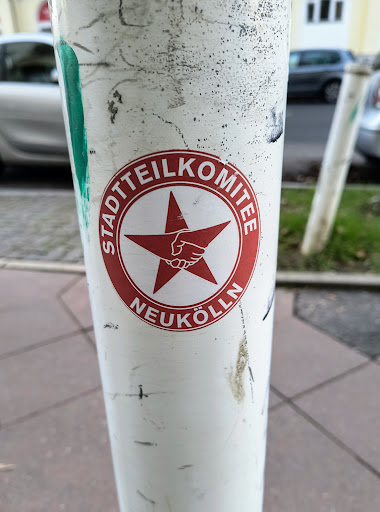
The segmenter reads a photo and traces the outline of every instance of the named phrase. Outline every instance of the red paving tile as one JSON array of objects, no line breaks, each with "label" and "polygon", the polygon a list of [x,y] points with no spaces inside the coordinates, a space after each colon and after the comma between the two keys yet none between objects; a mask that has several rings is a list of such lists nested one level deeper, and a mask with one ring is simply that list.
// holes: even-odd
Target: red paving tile
[{"label": "red paving tile", "polygon": [[284,405],[270,413],[267,446],[267,461],[264,512],[378,512],[380,508],[380,480],[288,406]]},{"label": "red paving tile", "polygon": [[88,341],[81,335],[69,338],[40,347],[0,361],[0,413],[1,423],[9,423],[19,418],[45,408],[100,385],[100,380],[95,351]]},{"label": "red paving tile", "polygon": [[0,311],[1,339],[0,340],[0,356],[6,354],[26,348],[38,343],[59,337],[71,334],[79,330],[79,326],[64,309],[56,298],[40,299],[37,295],[32,302],[25,302],[18,306],[14,305],[3,307]]},{"label": "red paving tile", "polygon": [[61,297],[63,301],[78,321],[82,327],[86,328],[91,327],[93,323],[90,307],[88,289],[86,277],[83,277],[66,291]]},{"label": "red paving tile", "polygon": [[275,323],[272,360],[272,385],[287,397],[291,397],[338,375],[367,361],[365,357],[297,319],[293,318],[283,322]]},{"label": "red paving tile", "polygon": [[298,406],[312,416],[316,421],[350,447],[357,454],[370,464],[380,473],[380,400],[379,396],[380,382],[380,366],[370,363],[369,365],[317,390],[302,397],[296,402]]},{"label": "red paving tile", "polygon": [[14,464],[14,470],[0,473],[1,512],[57,512],[61,511],[72,512],[118,512],[112,466],[104,411],[103,398],[100,391],[73,401],[61,407],[50,410],[25,422],[3,429],[0,433],[0,462]]},{"label": "red paving tile", "polygon": [[[0,473],[1,512],[71,511],[76,512],[118,512],[101,392],[88,391],[100,384],[95,352],[89,340],[94,333],[66,337],[69,332],[92,325],[85,278],[65,275],[0,270],[0,320],[2,327],[0,354],[15,350],[20,352],[0,361],[0,414],[4,426],[0,433],[0,463],[15,464],[13,471]],[[380,484],[378,479],[352,456],[285,403],[269,413],[269,424],[266,489],[264,512],[377,512],[380,508]],[[365,362],[365,358],[304,323],[292,317],[293,293],[283,289],[276,291],[275,329],[271,384],[288,397],[304,391]],[[378,454],[377,375],[380,366],[374,362],[367,373],[362,369],[306,395],[298,403],[309,414],[376,466]],[[34,349],[31,345],[61,335],[67,335],[64,339]],[[280,404],[281,400],[272,392],[270,398],[270,407]],[[65,289],[62,299],[77,321],[66,310],[57,297]]]}]

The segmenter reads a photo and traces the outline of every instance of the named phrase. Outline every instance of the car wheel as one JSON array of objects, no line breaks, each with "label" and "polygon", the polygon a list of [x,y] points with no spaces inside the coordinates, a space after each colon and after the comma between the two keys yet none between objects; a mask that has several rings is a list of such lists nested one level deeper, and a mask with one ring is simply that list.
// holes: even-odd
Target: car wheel
[{"label": "car wheel", "polygon": [[341,84],[341,81],[337,79],[329,81],[325,84],[322,90],[322,96],[324,101],[329,104],[333,104],[336,103],[338,98]]}]

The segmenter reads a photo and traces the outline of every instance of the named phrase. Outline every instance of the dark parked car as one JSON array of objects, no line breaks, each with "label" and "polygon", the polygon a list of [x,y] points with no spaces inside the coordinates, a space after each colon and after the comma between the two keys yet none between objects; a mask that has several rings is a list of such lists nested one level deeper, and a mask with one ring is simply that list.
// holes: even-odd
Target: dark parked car
[{"label": "dark parked car", "polygon": [[330,49],[314,49],[310,50],[293,51],[290,53],[289,70],[288,97],[315,97],[320,96],[326,103],[336,103],[346,63],[351,62],[355,60],[352,52],[346,50]]}]

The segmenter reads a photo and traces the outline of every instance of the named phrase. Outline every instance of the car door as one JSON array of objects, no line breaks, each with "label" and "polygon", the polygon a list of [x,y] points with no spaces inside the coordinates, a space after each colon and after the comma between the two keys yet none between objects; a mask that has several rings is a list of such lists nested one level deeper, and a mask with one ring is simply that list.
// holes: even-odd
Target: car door
[{"label": "car door", "polygon": [[296,51],[292,51],[294,52],[290,52],[289,59],[289,67],[288,90],[288,95],[291,96],[295,95],[299,93],[297,80],[298,74],[298,69],[300,61],[300,52]]},{"label": "car door", "polygon": [[0,78],[0,136],[13,153],[26,157],[39,155],[42,159],[56,158],[67,154],[67,148],[60,93],[56,77],[56,67],[53,46],[44,42],[28,41],[7,42],[1,46],[1,57],[2,66]]},{"label": "car door", "polygon": [[[332,70],[331,59],[331,53],[337,53],[323,50],[311,50],[307,51],[301,52],[299,66],[297,69],[297,82],[299,90],[304,92],[306,94],[315,94],[319,92],[326,76]],[[339,61],[339,53],[338,56]]]}]

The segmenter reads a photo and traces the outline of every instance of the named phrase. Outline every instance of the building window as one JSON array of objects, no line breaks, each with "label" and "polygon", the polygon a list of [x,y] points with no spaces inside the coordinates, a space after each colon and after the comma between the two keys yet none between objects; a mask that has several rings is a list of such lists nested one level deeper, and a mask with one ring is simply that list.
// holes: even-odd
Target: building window
[{"label": "building window", "polygon": [[320,6],[320,21],[327,21],[329,20],[330,6],[330,0],[322,0]]},{"label": "building window", "polygon": [[344,9],[344,0],[306,0],[306,23],[331,22],[339,22],[343,21]]},{"label": "building window", "polygon": [[315,21],[314,20],[315,4],[313,3],[308,3],[307,6],[307,22],[311,23],[311,22]]},{"label": "building window", "polygon": [[343,15],[343,1],[337,1],[335,7],[335,21],[342,21]]}]

